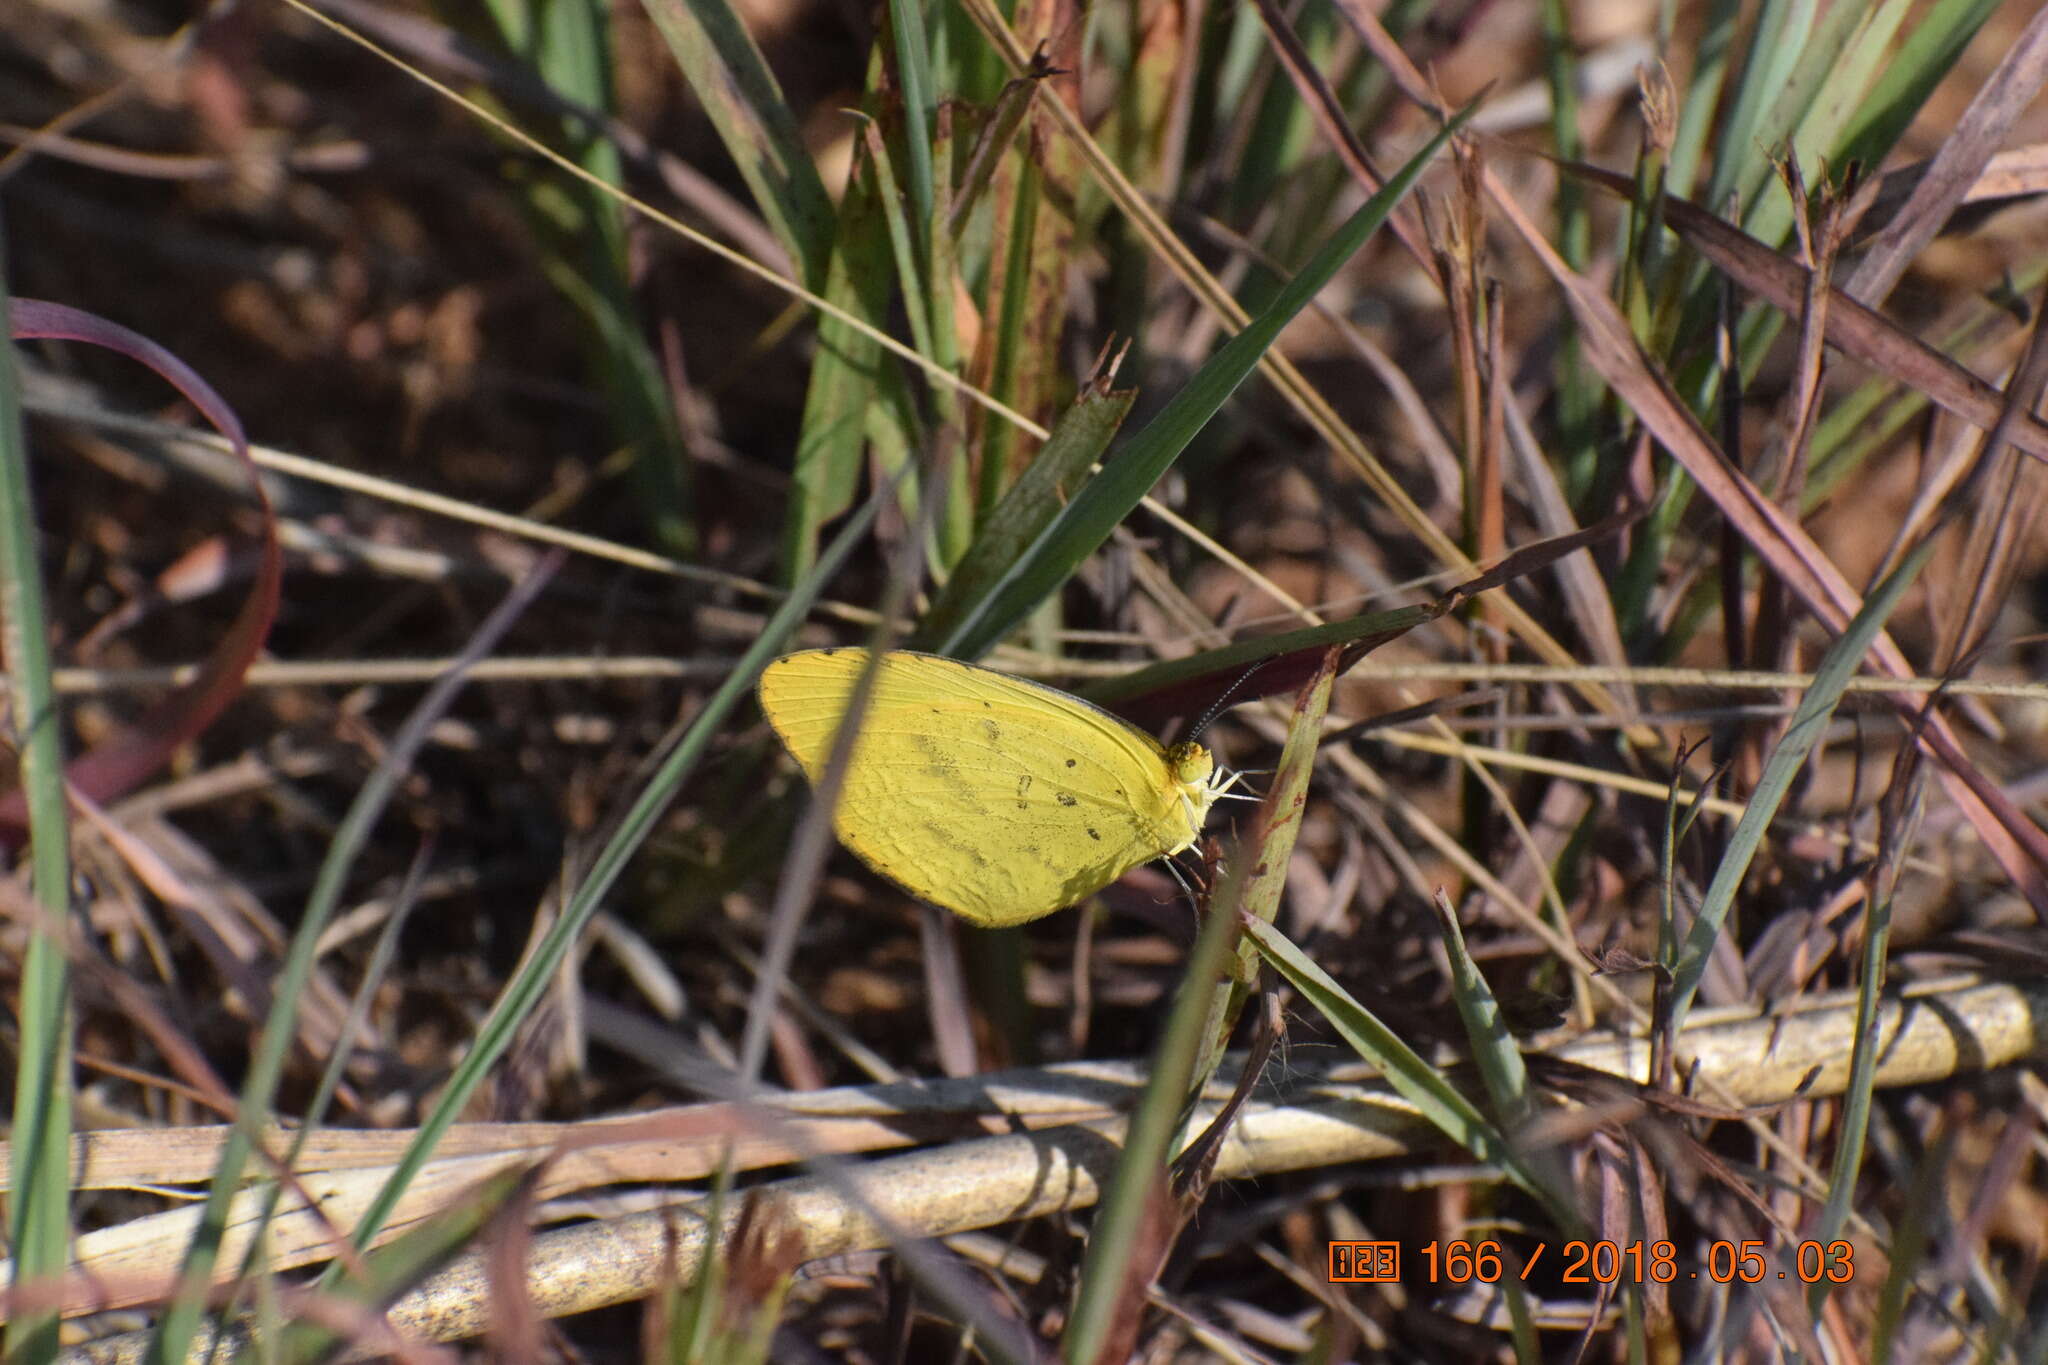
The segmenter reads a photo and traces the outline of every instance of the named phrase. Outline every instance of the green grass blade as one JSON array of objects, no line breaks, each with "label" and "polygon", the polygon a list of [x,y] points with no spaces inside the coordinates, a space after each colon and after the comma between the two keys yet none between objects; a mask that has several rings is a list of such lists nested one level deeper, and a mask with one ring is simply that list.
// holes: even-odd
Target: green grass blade
[{"label": "green grass blade", "polygon": [[1249,374],[1285,327],[1385,220],[1448,139],[1471,114],[1470,107],[1450,122],[1338,231],[1263,311],[1216,353],[1165,406],[1152,422],[1112,457],[1104,469],[1006,572],[1002,581],[939,642],[940,652],[972,660],[1005,636],[1070,576],[1074,569],[1110,535]]},{"label": "green grass blade", "polygon": [[[1242,913],[1268,924],[1276,923],[1287,869],[1298,837],[1341,650],[1327,649],[1322,666],[1298,696],[1282,755],[1252,831],[1238,855],[1247,862]],[[1259,990],[1260,954],[1252,943],[1239,941],[1234,969],[1217,987],[1203,1041],[1205,1049],[1198,1068],[1198,1087],[1206,1084],[1220,1065],[1243,1008]]]},{"label": "green grass blade", "polygon": [[[990,310],[994,319],[993,342],[984,385],[992,395],[1016,408],[1021,400],[1024,412],[1043,410],[1036,399],[1044,391],[1047,361],[1058,351],[1035,333],[1036,324],[1047,312],[1063,317],[1061,308],[1036,304],[1031,280],[1045,260],[1033,246],[1038,236],[1043,175],[1034,161],[1020,156],[1004,166],[994,194],[997,211],[1008,210],[993,248]],[[1010,423],[984,422],[976,506],[990,514],[1006,494],[1022,436]],[[1058,259],[1064,253],[1052,248],[1046,254]]]},{"label": "green grass blade", "polygon": [[542,941],[480,1026],[474,1043],[451,1074],[439,1100],[353,1232],[358,1247],[373,1239],[399,1198],[515,1038],[517,1028],[545,993],[558,967],[646,839],[733,709],[750,696],[755,678],[768,661],[781,652],[834,573],[866,535],[880,506],[879,496],[871,499],[841,529],[811,575],[786,597],[640,793]]},{"label": "green grass blade", "polygon": [[643,0],[646,7],[752,193],[758,209],[799,267],[801,282],[815,291],[824,279],[834,237],[834,207],[802,140],[798,121],[741,18],[723,0]]},{"label": "green grass blade", "polygon": [[[1547,83],[1551,99],[1550,131],[1554,153],[1567,161],[1583,160],[1584,150],[1579,133],[1581,64],[1575,59],[1569,19],[1563,0],[1544,0],[1543,9]],[[1555,352],[1556,400],[1559,447],[1581,453],[1589,461],[1598,444],[1593,424],[1605,389],[1582,359],[1576,325],[1568,317],[1560,319]],[[1555,210],[1558,251],[1572,269],[1583,273],[1592,255],[1592,221],[1584,187],[1564,176],[1557,184]]]},{"label": "green grass blade", "polygon": [[1935,1140],[1924,1150],[1915,1170],[1897,1172],[1901,1179],[1893,1186],[1905,1203],[1893,1227],[1884,1278],[1878,1286],[1875,1307],[1871,1311],[1866,1360],[1888,1362],[1913,1358],[1893,1351],[1920,1274],[1928,1264],[1928,1250],[1940,1230],[1952,1224],[1944,1197],[1955,1179],[1960,1134],[1957,1126],[1942,1125]]},{"label": "green grass blade", "polygon": [[[341,1301],[367,1309],[383,1309],[469,1247],[509,1203],[530,1199],[537,1166],[498,1172],[477,1182],[435,1215],[365,1257],[365,1275],[328,1291]],[[290,1365],[328,1359],[344,1341],[332,1328],[300,1321],[287,1328],[272,1357]]]},{"label": "green grass blade", "polygon": [[1766,123],[1799,57],[1812,19],[1815,0],[1766,0],[1755,19],[1739,71],[1735,99],[1715,138],[1716,160],[1703,204],[1719,213],[1732,196],[1738,203],[1738,213],[1771,173],[1769,154],[1782,131]]},{"label": "green grass blade", "polygon": [[[1066,327],[1070,279],[1081,252],[1075,221],[1061,207],[1057,187],[1079,172],[1077,150],[1063,139],[1025,138],[1020,149],[1016,132],[1040,76],[1022,77],[1005,90],[994,117],[995,146],[1012,149],[1000,156],[977,152],[977,158],[991,161],[990,224],[984,307],[994,333],[976,350],[988,353],[987,372],[978,376],[985,390],[1018,411],[1035,417],[1052,413],[1071,383],[1061,343]],[[978,417],[982,435],[976,502],[983,514],[992,510],[1027,463],[1025,434],[1011,424]],[[956,222],[975,187],[969,183],[955,209]]]},{"label": "green grass blade", "polygon": [[1580,1221],[1561,1193],[1551,1191],[1501,1132],[1464,1095],[1274,927],[1254,921],[1244,929],[1267,960],[1365,1061],[1377,1068],[1388,1084],[1414,1107],[1424,1119],[1477,1160],[1497,1165],[1514,1181],[1543,1203],[1561,1228],[1575,1229]]},{"label": "green grass blade", "polygon": [[[510,164],[542,252],[544,272],[584,320],[586,362],[594,383],[603,390],[618,440],[633,452],[632,474],[655,541],[672,554],[688,554],[695,535],[689,508],[691,469],[668,389],[644,334],[633,295],[623,210],[616,198],[583,181],[569,181],[545,169],[532,175],[518,162]],[[535,0],[531,4],[493,0],[499,44],[510,59],[528,62],[550,89],[578,107],[610,115],[616,111],[608,9],[594,0]],[[582,118],[561,116],[543,131],[546,140],[607,186],[625,188],[617,147]]]},{"label": "green grass blade", "polygon": [[1436,901],[1441,939],[1447,951],[1453,997],[1491,1104],[1509,1132],[1515,1131],[1536,1117],[1527,1067],[1514,1037],[1507,1027],[1498,1002],[1468,951],[1456,913],[1441,890]]},{"label": "green grass blade", "polygon": [[1847,684],[1896,605],[1933,552],[1932,538],[1923,542],[1877,587],[1822,659],[1785,732],[1774,749],[1734,831],[1674,965],[1672,1032],[1678,1033],[1705,971],[1711,951],[1750,865],[1797,774],[1830,720]]},{"label": "green grass blade", "polygon": [[[1824,171],[1838,176],[1847,168],[1831,156],[1845,124],[1850,120],[1874,71],[1883,63],[1890,39],[1905,16],[1905,0],[1888,0],[1866,13],[1853,5],[1837,5],[1822,19],[1774,109],[1773,127],[1784,127],[1782,146],[1788,147],[1812,185]],[[1774,174],[1763,187],[1768,191],[1755,201],[1745,223],[1752,235],[1768,243],[1782,242],[1792,230],[1794,208],[1782,179]]]},{"label": "green grass blade", "polygon": [[877,197],[914,347],[924,356],[936,359],[931,322],[935,302],[924,272],[924,259],[918,234],[919,221],[905,211],[902,191],[888,147],[890,142],[879,126],[870,121],[862,128],[879,190]]},{"label": "green grass blade", "polygon": [[[1856,1197],[1872,1109],[1880,1042],[1876,1024],[1884,990],[1893,902],[1888,895],[1870,907],[1865,932],[1857,1003],[1856,1030],[1848,1082],[1844,1088],[1838,1138],[1829,1179],[1829,1195],[1810,1234],[1811,1239],[1824,1243],[1836,1240],[1847,1223]],[[1824,1275],[1808,1286],[1808,1308],[1818,1317],[1834,1287]]]},{"label": "green grass blade", "polygon": [[1733,44],[1741,7],[1739,0],[1713,0],[1702,26],[1696,48],[1690,54],[1690,74],[1679,112],[1677,134],[1669,158],[1669,192],[1680,197],[1689,197],[1714,126],[1713,113],[1722,96],[1727,81],[1729,52]]},{"label": "green grass blade", "polygon": [[1117,1313],[1124,1308],[1133,1260],[1143,1249],[1146,1215],[1155,1200],[1171,1197],[1162,1187],[1191,1086],[1213,990],[1224,974],[1237,938],[1238,910],[1247,877],[1249,858],[1233,857],[1190,957],[1113,1176],[1095,1220],[1081,1274],[1081,1286],[1061,1344],[1064,1360],[1089,1363],[1100,1358]]},{"label": "green grass blade", "polygon": [[[580,184],[533,187],[528,201],[554,199],[564,210],[549,216],[556,229],[543,234],[558,245],[543,267],[552,285],[578,310],[588,334],[584,345],[591,371],[604,395],[617,437],[633,451],[632,473],[654,540],[672,555],[687,555],[694,546],[695,532],[690,510],[691,468],[668,389],[644,334],[631,295],[623,235],[618,236],[615,249],[607,249],[606,222],[620,226],[611,200]],[[538,220],[544,211],[535,207],[530,216]]]},{"label": "green grass blade", "polygon": [[[16,1260],[15,1283],[58,1275],[68,1264],[72,1114],[72,1036],[68,960],[61,934],[71,910],[71,879],[61,726],[52,675],[37,527],[19,385],[11,343],[0,357],[0,648],[4,648],[16,742],[20,745],[19,777],[27,802],[31,888],[35,903],[50,919],[29,926],[21,977],[12,1133],[8,1234]],[[6,1324],[8,1360],[22,1362],[52,1358],[59,1346],[57,1316],[47,1311],[17,1314]],[[4,283],[0,280],[0,335],[12,339]]]},{"label": "green grass blade", "polygon": [[[239,1094],[235,1121],[221,1151],[198,1225],[184,1255],[180,1288],[151,1342],[149,1356],[153,1365],[185,1362],[198,1328],[236,1194],[272,1114],[277,1090],[296,1036],[299,1008],[319,955],[321,938],[341,903],[350,871],[394,791],[410,770],[411,762],[461,686],[466,669],[459,668],[444,676],[420,701],[392,741],[379,764],[357,794],[329,845],[279,973],[275,994]],[[528,578],[490,615],[465,652],[464,663],[482,658],[551,576],[551,570]]]},{"label": "green grass blade", "polygon": [[961,620],[1001,582],[1006,570],[1059,514],[1120,427],[1135,400],[1135,393],[1089,386],[1064,414],[1035,458],[988,515],[976,537],[911,640],[909,647],[944,652],[938,646],[956,629]]},{"label": "green grass blade", "polygon": [[1859,112],[1843,133],[1838,158],[1843,166],[1852,160],[1868,168],[1877,167],[1928,99],[1936,85],[1951,71],[1964,50],[1998,6],[1998,0],[1937,0],[1909,26],[1904,42],[1887,63]]},{"label": "green grass blade", "polygon": [[[901,88],[903,143],[908,174],[909,216],[922,232],[935,218],[932,117],[936,106],[930,47],[920,0],[889,0],[890,29],[897,61],[897,77]],[[921,238],[916,247],[919,268],[929,265],[929,238]]]},{"label": "green grass blade", "polygon": [[[843,321],[829,315],[821,320],[794,460],[791,490],[783,527],[782,572],[785,581],[795,583],[811,572],[824,526],[851,507],[862,474],[864,452],[872,439],[885,470],[893,473],[916,445],[916,426],[900,371],[886,360],[878,343]],[[892,254],[879,174],[862,141],[857,143],[855,166],[839,210],[822,296],[830,303],[877,328],[888,322]]]},{"label": "green grass blade", "polygon": [[[949,235],[927,232],[905,212],[887,137],[871,122],[864,129],[903,306],[917,351],[946,375],[959,375],[949,284],[954,256]],[[908,439],[885,439],[870,428],[884,476],[895,478],[905,522],[920,521],[919,502],[930,497],[934,510],[931,552],[936,571],[942,578],[970,543],[973,513],[961,441],[964,428],[961,401],[955,388],[932,382],[928,397],[936,428],[934,446],[914,477],[903,476],[915,448]],[[871,419],[891,411],[885,404],[870,407]],[[892,364],[883,373],[897,375]]]},{"label": "green grass blade", "polygon": [[[1266,81],[1230,186],[1229,221],[1247,222],[1266,209],[1276,197],[1287,195],[1287,179],[1300,165],[1315,136],[1311,114],[1291,82],[1275,71]],[[1327,69],[1338,32],[1336,7],[1329,5],[1303,6],[1296,21],[1296,35],[1317,70]],[[1274,247],[1281,252],[1287,251],[1285,236]]]}]

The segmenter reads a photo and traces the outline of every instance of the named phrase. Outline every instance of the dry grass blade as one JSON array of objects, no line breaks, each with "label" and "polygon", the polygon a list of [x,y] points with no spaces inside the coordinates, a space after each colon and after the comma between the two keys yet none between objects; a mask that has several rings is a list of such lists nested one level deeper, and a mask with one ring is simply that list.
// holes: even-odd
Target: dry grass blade
[{"label": "dry grass blade", "polygon": [[[728,0],[493,4],[478,27],[359,0],[216,7],[174,34],[143,12],[30,0],[0,22],[9,285],[151,335],[234,399],[278,519],[270,531],[227,444],[196,433],[149,373],[80,346],[21,349],[26,440],[7,442],[0,633],[42,834],[0,895],[0,983],[23,1026],[6,1173],[10,1365],[50,1365],[63,1338],[113,1361],[213,1342],[285,1361],[343,1348],[438,1362],[458,1336],[506,1359],[611,1356],[636,1336],[648,1361],[1182,1359],[2048,1358],[2035,1304],[2048,1176],[2021,1159],[2043,1135],[2048,886],[2045,332],[2048,15],[2008,0],[1677,0],[1668,6],[1159,4],[743,8]],[[1067,689],[1141,731],[928,712],[930,680],[890,697],[845,756],[857,811],[801,813],[816,767],[752,687],[776,655],[896,641]],[[195,678],[258,580],[260,536],[283,561],[274,626],[233,701],[124,798],[67,817],[60,757],[123,733]],[[1195,856],[1131,869],[1066,910],[1067,870],[1136,811]],[[405,722],[549,546],[571,555],[448,706]],[[1023,905],[1002,883],[1032,868],[1041,916],[997,933],[917,904],[868,852],[897,843],[936,907]],[[1160,753],[1194,737],[1265,813],[1156,784]],[[1244,893],[1274,972],[1184,903]],[[1402,1250],[1399,1282],[1334,1284],[1345,1246]],[[1561,1273],[1571,1240],[1617,1245],[1599,1288]],[[1079,769],[1127,739],[1147,761],[1100,782]],[[1422,149],[1480,96],[1489,133]],[[1839,1244],[1854,1274],[1800,1284]]]},{"label": "dry grass blade", "polygon": [[[1987,432],[1999,424],[2007,405],[2006,395],[1949,357],[1839,288],[1830,295],[1827,339],[1832,345]],[[1789,314],[1801,313],[1809,280],[1805,269],[1709,213],[1683,201],[1666,199],[1662,206],[1669,222],[1695,249],[1744,288]],[[2008,437],[2015,446],[2037,458],[2048,458],[2048,428],[2031,415],[2023,415]],[[1629,183],[1595,167],[1568,167],[1571,173],[1618,193],[1627,193]],[[1524,231],[1524,242],[1541,241],[1540,236]]]},{"label": "dry grass blade", "polygon": [[2023,113],[2035,102],[2048,78],[2048,11],[2037,11],[1977,94],[1904,203],[1869,243],[1844,285],[1847,294],[1873,307],[1889,295],[1894,285],[1979,182],[1985,170]]},{"label": "dry grass blade", "polygon": [[[145,719],[69,764],[65,780],[91,800],[104,801],[122,795],[156,771],[177,748],[206,729],[238,692],[241,677],[261,649],[277,613],[283,569],[275,516],[251,460],[247,440],[237,415],[204,378],[169,349],[129,329],[65,305],[18,298],[12,302],[15,339],[44,338],[85,342],[114,349],[150,367],[180,391],[228,441],[259,513],[259,565],[242,607],[197,674],[173,692]],[[0,831],[20,831],[27,816],[23,792],[13,789],[0,798]]]},{"label": "dry grass blade", "polygon": [[[1092,1204],[1115,1159],[1123,1123],[1110,1119],[1057,1126],[1027,1135],[981,1138],[869,1164],[861,1184],[873,1210],[856,1209],[830,1182],[804,1176],[762,1188],[784,1226],[802,1229],[805,1260],[887,1244],[872,1212],[884,1213],[901,1231],[932,1238]],[[1384,1084],[1360,1079],[1357,1067],[1313,1068],[1297,1060],[1283,1090],[1247,1105],[1214,1166],[1219,1180],[1391,1156],[1429,1145],[1427,1125]],[[1886,997],[1878,1014],[1879,1085],[1900,1087],[2040,1056],[2048,989],[1958,981],[1931,985]],[[1857,1010],[1853,995],[1809,999],[1783,1014],[1699,1013],[1681,1040],[1700,1071],[1743,1105],[1762,1106],[1835,1094],[1846,1081]],[[538,1235],[527,1269],[527,1292],[549,1317],[642,1297],[663,1273],[694,1276],[709,1243],[695,1206],[685,1204]],[[453,1266],[391,1309],[393,1323],[429,1340],[453,1340],[482,1331],[491,1319],[485,1263],[479,1259]],[[1644,1083],[1650,1050],[1643,1038],[1593,1035],[1563,1046],[1557,1054],[1573,1064]],[[137,1357],[105,1343],[91,1357],[101,1365],[118,1365]],[[1207,1104],[1228,1103],[1234,1073],[1219,1076]]]},{"label": "dry grass blade", "polygon": [[[1801,526],[1764,495],[1717,451],[1711,438],[1649,363],[1610,301],[1582,277],[1567,269],[1527,219],[1511,208],[1507,216],[1563,289],[1588,343],[1588,357],[1737,528],[1749,544],[1831,630],[1841,631],[1859,605],[1857,593]],[[1963,751],[1945,718],[1936,716],[1919,737],[1943,766],[1942,781],[2004,868],[2042,914],[2048,915],[2048,836],[1989,783]],[[1888,636],[1880,633],[1871,650],[1876,661],[1894,677],[1910,675],[1912,666]],[[2001,397],[1995,414],[1987,417],[1983,425],[2008,436],[2034,421]],[[1914,714],[1914,704],[1903,695],[1895,700],[1904,714]],[[1839,299],[1831,316],[1854,303]]]}]

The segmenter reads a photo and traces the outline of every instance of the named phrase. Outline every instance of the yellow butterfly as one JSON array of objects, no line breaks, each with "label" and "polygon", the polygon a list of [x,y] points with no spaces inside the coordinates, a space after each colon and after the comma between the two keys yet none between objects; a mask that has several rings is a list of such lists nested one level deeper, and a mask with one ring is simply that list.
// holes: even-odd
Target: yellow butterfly
[{"label": "yellow butterfly", "polygon": [[[1002,927],[1030,921],[1077,902],[1142,863],[1183,851],[1196,842],[1211,807],[1238,779],[1216,767],[1209,749],[1189,741],[1169,747],[1106,711],[1055,689],[942,657],[911,652],[882,655],[833,821],[840,839],[874,870],[916,896],[983,926]],[[869,651],[849,648],[797,652],[769,663],[759,683],[759,699],[772,726],[813,783],[820,778]]]}]

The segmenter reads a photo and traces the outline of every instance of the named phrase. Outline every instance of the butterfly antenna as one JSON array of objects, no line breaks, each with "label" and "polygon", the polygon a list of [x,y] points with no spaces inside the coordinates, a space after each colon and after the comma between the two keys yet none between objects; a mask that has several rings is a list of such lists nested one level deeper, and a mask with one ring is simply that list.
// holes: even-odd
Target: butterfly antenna
[{"label": "butterfly antenna", "polygon": [[1263,667],[1267,660],[1261,660],[1253,664],[1236,678],[1202,715],[1199,721],[1189,732],[1185,739],[1191,742],[1199,737],[1231,702],[1231,698],[1247,681]]},{"label": "butterfly antenna", "polygon": [[[1234,680],[1203,714],[1199,721],[1188,733],[1186,740],[1191,743],[1210,726],[1230,702],[1232,697],[1267,661],[1261,660],[1248,668]],[[1226,782],[1212,789],[1212,800],[1220,798],[1262,800],[1263,796],[1250,791],[1240,792],[1232,790],[1246,775],[1243,769],[1230,774]]]}]

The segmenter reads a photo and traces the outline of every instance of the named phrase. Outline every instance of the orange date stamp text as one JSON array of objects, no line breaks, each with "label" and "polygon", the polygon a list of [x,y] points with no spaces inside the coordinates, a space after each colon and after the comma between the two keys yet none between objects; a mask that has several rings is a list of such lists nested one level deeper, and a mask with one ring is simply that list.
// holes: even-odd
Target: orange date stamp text
[{"label": "orange date stamp text", "polygon": [[[1504,1279],[1527,1281],[1539,1271],[1565,1284],[1669,1284],[1680,1281],[1753,1284],[1767,1281],[1847,1283],[1856,1275],[1854,1247],[1846,1241],[1804,1241],[1777,1250],[1760,1240],[1709,1242],[1704,1256],[1682,1255],[1672,1242],[1567,1241],[1519,1244],[1512,1254],[1497,1241],[1426,1241],[1413,1249],[1412,1262],[1421,1282],[1433,1284],[1496,1283]],[[1329,1242],[1328,1279],[1333,1283],[1382,1283],[1401,1279],[1403,1245],[1392,1241]]]}]

